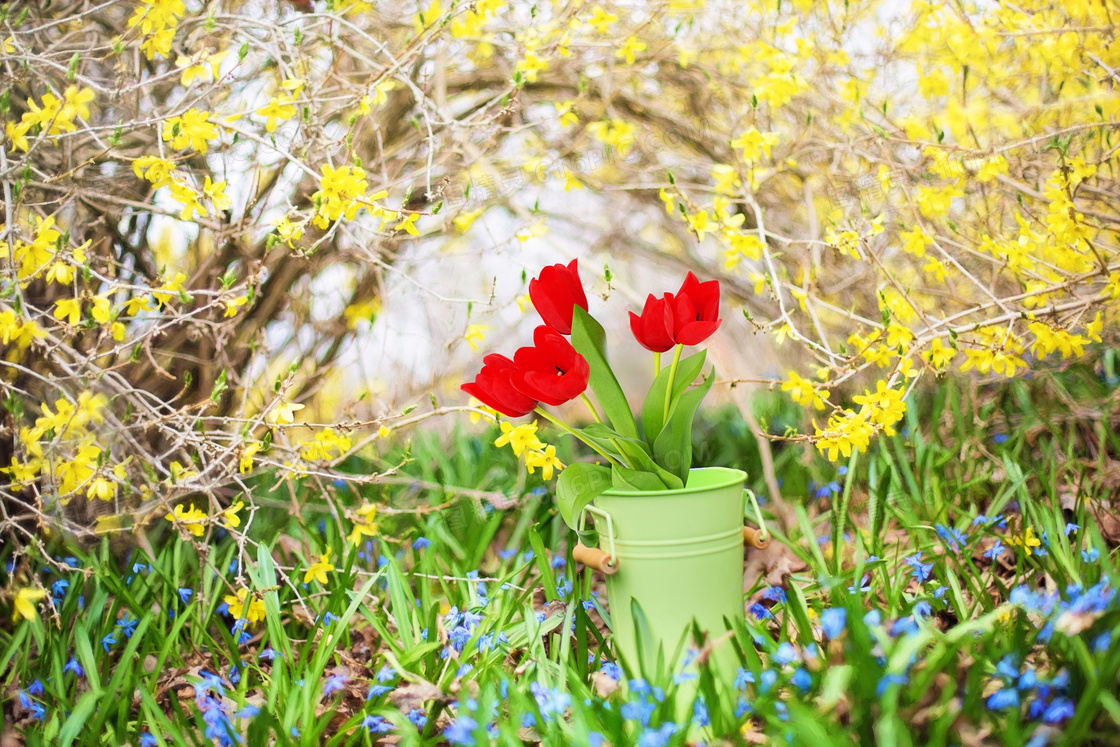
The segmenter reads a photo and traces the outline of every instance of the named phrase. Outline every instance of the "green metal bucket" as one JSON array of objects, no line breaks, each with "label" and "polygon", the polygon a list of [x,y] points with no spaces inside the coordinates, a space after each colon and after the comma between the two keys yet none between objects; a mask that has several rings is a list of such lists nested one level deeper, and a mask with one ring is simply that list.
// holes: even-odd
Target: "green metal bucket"
[{"label": "green metal bucket", "polygon": [[[653,492],[609,490],[597,497],[587,512],[596,517],[600,549],[614,556],[618,571],[606,578],[613,637],[618,654],[636,671],[639,646],[631,600],[640,607],[649,635],[648,663],[654,664],[660,647],[664,663],[676,669],[677,662],[670,660],[683,640],[683,651],[692,646],[690,631],[694,620],[711,640],[719,639],[728,629],[726,621],[744,617],[743,597],[744,507],[744,471],[719,467],[692,469],[685,489]],[[737,661],[727,637],[712,653],[720,673],[733,677]]]}]

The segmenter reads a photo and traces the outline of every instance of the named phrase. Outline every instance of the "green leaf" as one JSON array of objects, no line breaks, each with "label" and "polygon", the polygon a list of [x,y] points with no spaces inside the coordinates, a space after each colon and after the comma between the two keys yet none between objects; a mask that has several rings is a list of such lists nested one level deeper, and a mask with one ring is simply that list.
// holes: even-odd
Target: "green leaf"
[{"label": "green leaf", "polygon": [[[656,376],[646,397],[641,416],[643,430],[647,442],[652,445],[660,434],[664,427],[664,403],[671,367],[666,366]],[[700,373],[706,358],[706,350],[700,352],[678,362],[674,383],[670,408]]]},{"label": "green leaf", "polygon": [[637,438],[638,434],[636,424],[628,402],[618,381],[606,358],[605,332],[600,324],[579,306],[574,306],[571,340],[574,347],[588,362],[590,369],[590,386],[604,412],[615,430],[624,436],[630,438]]},{"label": "green leaf", "polygon": [[579,517],[585,507],[596,497],[612,486],[610,467],[587,463],[573,463],[564,469],[557,480],[556,497],[560,513],[566,524],[575,531]]},{"label": "green leaf", "polygon": [[636,491],[662,491],[667,488],[655,472],[631,469],[617,464],[612,469],[612,487],[619,490]]},{"label": "green leaf", "polygon": [[661,468],[652,458],[649,448],[645,442],[636,438],[627,438],[602,424],[591,424],[581,429],[584,435],[605,451],[612,454],[620,454],[633,470],[652,473],[662,482],[662,487],[652,489],[679,489],[685,487],[682,481],[675,475]]},{"label": "green leaf", "polygon": [[544,585],[547,592],[549,600],[558,599],[559,597],[554,576],[552,569],[548,566],[549,558],[547,551],[538,531],[539,525],[535,523],[529,530],[529,539],[534,555],[534,559],[537,566],[541,581]]},{"label": "green leaf", "polygon": [[691,465],[692,455],[691,432],[696,411],[715,381],[713,370],[701,385],[682,394],[670,411],[669,419],[653,445],[654,458],[660,466],[677,476],[686,485]]},{"label": "green leaf", "polygon": [[583,434],[604,442],[609,444],[609,439],[624,440],[629,441],[649,454],[649,449],[641,439],[635,438],[628,438],[617,431],[601,423],[593,423],[584,426],[580,429]]},{"label": "green leaf", "polygon": [[684,482],[676,475],[664,469],[648,454],[640,450],[635,450],[634,453],[627,455],[636,470],[654,473],[664,485],[664,489],[680,489],[684,487]]}]

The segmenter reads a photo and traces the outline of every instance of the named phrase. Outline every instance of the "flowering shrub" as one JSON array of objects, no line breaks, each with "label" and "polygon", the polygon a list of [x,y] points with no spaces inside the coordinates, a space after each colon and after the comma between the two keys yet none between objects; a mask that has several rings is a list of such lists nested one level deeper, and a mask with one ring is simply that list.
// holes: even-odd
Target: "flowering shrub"
[{"label": "flowering shrub", "polygon": [[[375,4],[358,0],[231,0],[220,5],[181,0],[6,4],[0,56],[7,74],[1,96],[0,340],[5,361],[0,461],[8,473],[0,531],[22,542],[37,542],[36,523],[87,537],[162,525],[203,546],[217,530],[241,534],[259,505],[249,483],[266,470],[280,481],[356,479],[337,468],[350,455],[427,418],[470,409],[440,401],[461,360],[531,297],[549,325],[532,361],[514,362],[524,389],[504,389],[512,413],[577,390],[583,369],[559,341],[588,299],[559,267],[540,279],[554,295],[516,281],[516,269],[558,235],[617,268],[626,262],[686,264],[721,283],[729,338],[768,340],[790,364],[788,375],[731,370],[713,388],[749,381],[784,390],[805,409],[805,420],[769,437],[806,444],[833,460],[846,458],[899,428],[912,389],[952,372],[992,381],[1086,354],[1114,327],[1120,294],[1115,131],[1117,124],[1115,14],[1097,2],[1001,5],[760,3],[671,2],[663,6],[513,2]],[[437,371],[386,397],[380,372],[364,375],[396,283],[438,300]],[[604,266],[594,285],[631,303],[637,341],[654,352],[693,342],[712,321],[711,300],[634,296]],[[425,274],[456,253],[514,268],[508,277],[452,292]],[[529,467],[554,472],[556,454],[522,437]],[[476,383],[504,382],[509,363],[493,357]],[[540,383],[562,357],[566,391]],[[351,512],[359,538],[374,535],[377,524]],[[633,438],[599,395],[612,431]],[[592,385],[598,363],[585,356]]]},{"label": "flowering shrub", "polygon": [[[684,488],[692,461],[692,425],[697,409],[714,382],[714,372],[708,374],[697,388],[688,389],[704,369],[705,350],[681,361],[683,347],[703,342],[719,328],[719,281],[700,282],[690,271],[678,291],[658,298],[650,294],[640,317],[631,311],[631,327],[637,342],[654,353],[654,378],[642,408],[640,421],[636,421],[616,376],[607,361],[604,329],[589,313],[576,259],[569,264],[546,267],[529,283],[530,298],[546,324],[536,327],[533,346],[520,348],[512,361],[496,353],[486,356],[481,373],[461,388],[493,411],[514,418],[535,411],[598,453],[609,465],[581,463],[568,466],[557,483],[557,499],[561,514],[570,527],[576,528],[581,511],[595,496],[612,487],[623,490],[656,491]],[[535,424],[512,427],[505,423],[497,445],[509,443],[518,457],[524,452],[529,471],[538,466],[546,468],[546,480],[560,464],[552,446],[545,447],[535,436]],[[585,403],[595,424],[576,429],[541,408],[540,404],[559,406],[578,397]],[[609,427],[585,391],[589,386],[596,395]],[[674,349],[671,366],[661,367],[661,353]]]}]

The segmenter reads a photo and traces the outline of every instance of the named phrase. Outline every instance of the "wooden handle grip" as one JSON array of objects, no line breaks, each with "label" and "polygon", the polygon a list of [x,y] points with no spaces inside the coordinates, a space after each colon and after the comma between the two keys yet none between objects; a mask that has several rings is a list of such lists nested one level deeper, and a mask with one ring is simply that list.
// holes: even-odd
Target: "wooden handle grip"
[{"label": "wooden handle grip", "polygon": [[743,532],[744,540],[753,547],[757,549],[764,549],[768,547],[770,543],[770,535],[752,527],[744,527]]},{"label": "wooden handle grip", "polygon": [[581,544],[577,544],[573,551],[573,559],[587,566],[600,571],[607,575],[611,575],[617,572],[618,568],[618,564],[608,554],[601,550],[594,548],[589,548]]}]

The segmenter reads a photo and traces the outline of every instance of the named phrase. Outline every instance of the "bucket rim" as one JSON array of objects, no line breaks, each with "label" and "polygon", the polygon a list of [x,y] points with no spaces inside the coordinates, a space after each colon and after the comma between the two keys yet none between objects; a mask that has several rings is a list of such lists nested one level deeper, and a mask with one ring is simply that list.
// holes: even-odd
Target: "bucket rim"
[{"label": "bucket rim", "polygon": [[731,487],[744,484],[748,474],[739,468],[711,467],[694,468],[690,470],[690,475],[697,472],[725,472],[728,476],[726,481],[708,485],[691,487],[686,486],[680,489],[673,489],[658,491],[620,490],[612,488],[600,494],[600,496],[623,497],[642,497],[680,495],[699,493]]}]

